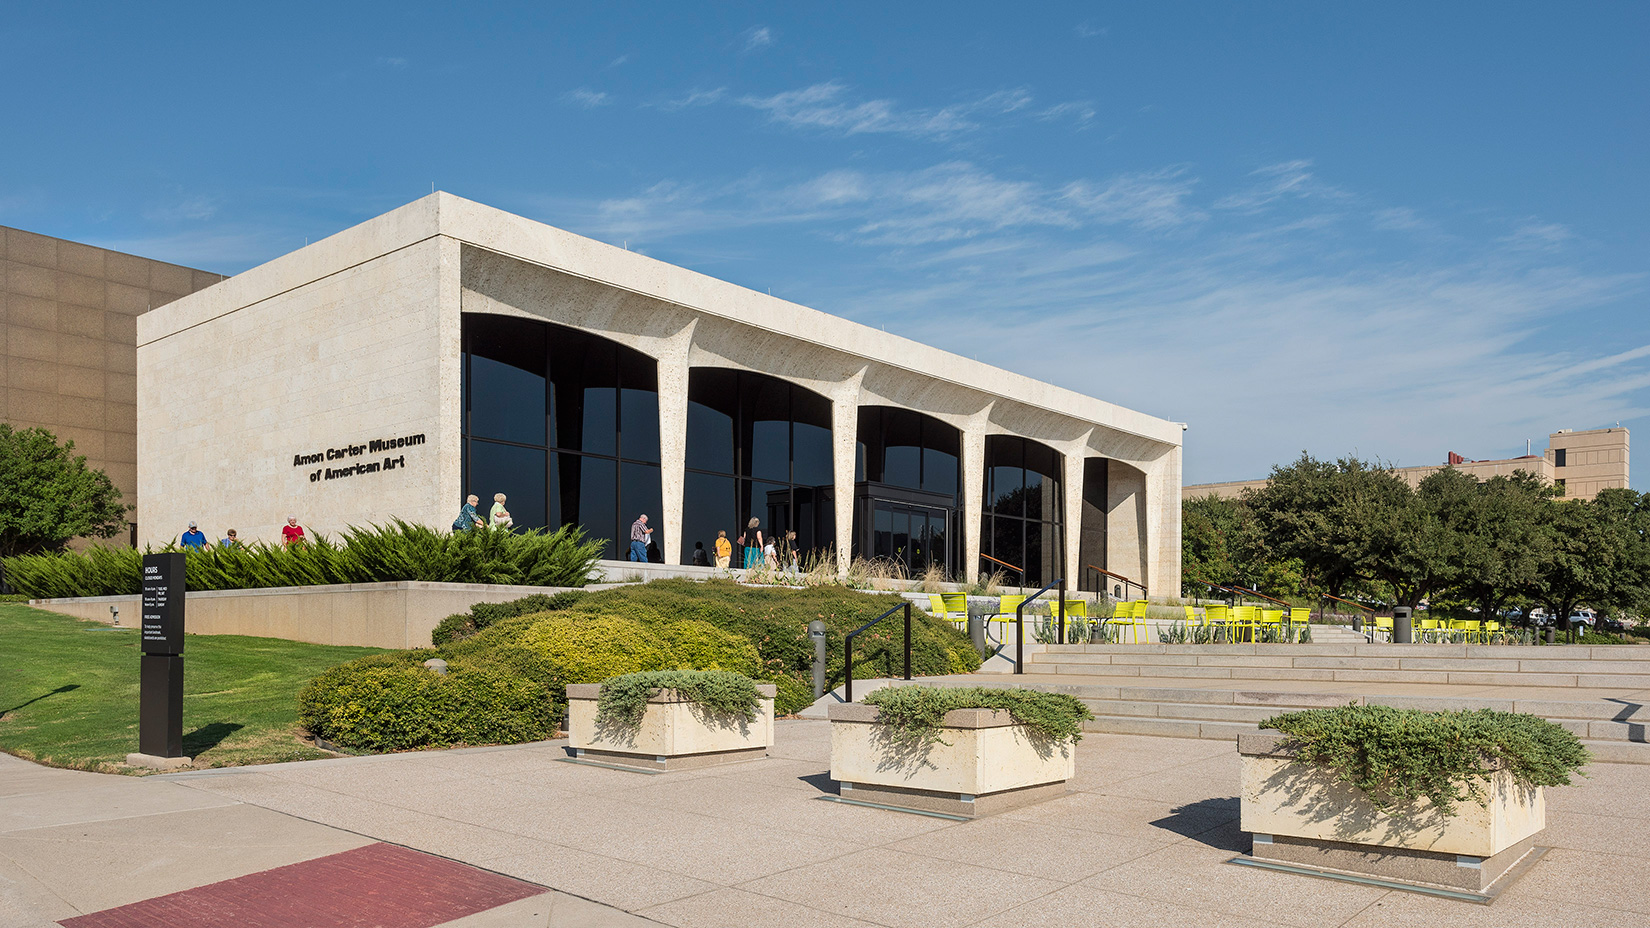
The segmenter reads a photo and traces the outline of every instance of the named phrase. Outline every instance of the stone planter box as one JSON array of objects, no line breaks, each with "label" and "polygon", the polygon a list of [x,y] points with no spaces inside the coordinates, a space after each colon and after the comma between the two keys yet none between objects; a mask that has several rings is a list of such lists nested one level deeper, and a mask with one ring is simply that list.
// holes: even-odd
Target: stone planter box
[{"label": "stone planter box", "polygon": [[567,686],[568,708],[569,753],[576,758],[654,770],[683,769],[764,757],[773,743],[775,685],[757,684],[760,700],[755,721],[746,722],[736,717],[710,713],[668,689],[651,698],[639,728],[631,729],[596,724],[600,684],[571,684]]},{"label": "stone planter box", "polygon": [[870,705],[848,704],[831,707],[831,777],[838,782],[843,799],[972,818],[992,814],[1064,794],[1067,782],[1074,774],[1075,752],[1073,743],[1056,744],[1030,734],[1004,710],[955,709],[944,716],[941,742],[916,749],[893,740],[888,728],[878,723],[878,709]]},{"label": "stone planter box", "polygon": [[1399,883],[1457,891],[1487,899],[1505,888],[1545,851],[1534,843],[1546,824],[1543,789],[1519,787],[1507,771],[1496,771],[1483,788],[1489,800],[1486,807],[1470,800],[1456,803],[1454,816],[1443,816],[1424,796],[1400,816],[1377,809],[1361,791],[1339,780],[1333,772],[1292,762],[1296,755],[1287,736],[1273,731],[1238,736],[1242,770],[1241,828],[1253,835],[1252,861],[1369,877]]}]

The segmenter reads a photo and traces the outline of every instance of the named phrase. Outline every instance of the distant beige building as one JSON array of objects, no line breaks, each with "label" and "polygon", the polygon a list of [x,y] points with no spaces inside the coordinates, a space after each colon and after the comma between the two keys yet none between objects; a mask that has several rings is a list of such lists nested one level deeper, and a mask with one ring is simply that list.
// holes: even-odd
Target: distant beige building
[{"label": "distant beige building", "polygon": [[[1592,499],[1602,489],[1629,486],[1629,431],[1623,427],[1579,431],[1564,429],[1551,434],[1545,454],[1497,460],[1471,461],[1451,453],[1451,461],[1444,464],[1396,468],[1395,472],[1412,486],[1417,486],[1424,478],[1449,466],[1484,480],[1521,471],[1540,475],[1563,489],[1565,498]],[[1264,479],[1182,486],[1182,500],[1206,496],[1237,497],[1246,489],[1259,489],[1267,483]]]},{"label": "distant beige building", "polygon": [[[106,472],[128,505],[137,503],[137,375],[136,319],[145,312],[225,279],[220,275],[6,227],[0,225],[0,418],[15,428],[45,427],[61,440],[71,439],[89,466]],[[196,371],[202,391],[210,391],[222,371]]]}]

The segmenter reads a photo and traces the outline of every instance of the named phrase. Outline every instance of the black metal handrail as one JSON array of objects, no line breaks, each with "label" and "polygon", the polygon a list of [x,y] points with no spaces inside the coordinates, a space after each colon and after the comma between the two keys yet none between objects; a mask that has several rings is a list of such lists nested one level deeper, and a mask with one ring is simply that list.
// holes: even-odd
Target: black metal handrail
[{"label": "black metal handrail", "polygon": [[904,608],[904,680],[912,680],[911,659],[911,604],[908,599],[901,605],[894,606],[866,624],[849,633],[844,639],[845,655],[845,701],[851,703],[853,699],[853,638],[874,626],[891,614]]},{"label": "black metal handrail", "polygon": [[1016,608],[1016,647],[1015,674],[1023,674],[1023,615],[1025,607],[1052,588],[1058,586],[1060,592],[1058,604],[1058,643],[1064,643],[1065,631],[1065,581],[1063,577],[1051,582],[1035,593],[1024,599]]}]

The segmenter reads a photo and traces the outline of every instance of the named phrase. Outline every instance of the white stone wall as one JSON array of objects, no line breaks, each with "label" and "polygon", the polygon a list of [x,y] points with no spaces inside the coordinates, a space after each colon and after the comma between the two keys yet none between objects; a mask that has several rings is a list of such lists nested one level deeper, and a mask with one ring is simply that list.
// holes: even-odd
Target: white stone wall
[{"label": "white stone wall", "polygon": [[[228,301],[235,289],[215,288],[195,295],[180,309],[201,321],[140,344],[138,386],[139,493],[146,502],[139,543],[161,545],[177,537],[193,518],[215,543],[232,526],[243,540],[276,540],[289,513],[311,532],[338,533],[350,524],[382,523],[393,517],[434,525],[448,525],[456,512],[459,458],[457,290],[442,293],[442,241],[432,238],[330,273],[279,294],[240,306]],[[329,450],[419,434],[426,440],[418,446],[325,460]],[[326,480],[326,471],[362,464],[383,466],[386,459],[405,460],[393,469]],[[295,455],[322,454],[319,463],[294,466]],[[444,302],[453,320],[443,325]]]}]

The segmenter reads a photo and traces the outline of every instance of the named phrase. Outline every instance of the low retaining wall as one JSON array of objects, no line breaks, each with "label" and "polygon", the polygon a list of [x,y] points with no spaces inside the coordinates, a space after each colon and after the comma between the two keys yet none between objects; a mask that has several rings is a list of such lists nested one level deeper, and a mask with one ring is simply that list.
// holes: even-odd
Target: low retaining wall
[{"label": "low retaining wall", "polygon": [[[536,593],[556,593],[566,588],[400,581],[380,583],[190,592],[186,596],[186,626],[190,634],[228,634],[278,638],[322,644],[362,646],[399,649],[431,646],[431,629],[448,615],[467,612],[474,603],[509,601]],[[127,595],[29,601],[36,608],[105,623],[111,622],[110,606],[119,607],[119,624],[135,628],[141,621],[141,596]]]}]

